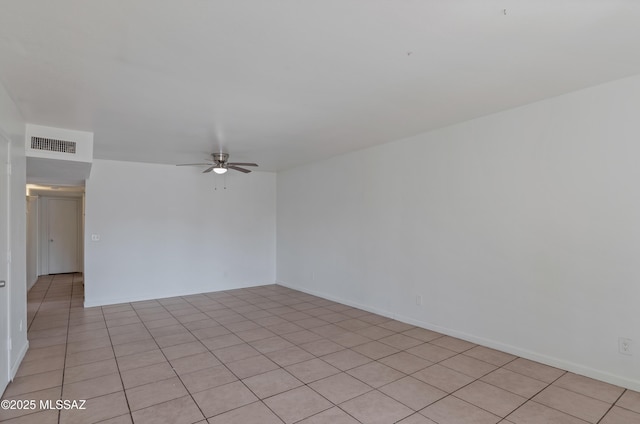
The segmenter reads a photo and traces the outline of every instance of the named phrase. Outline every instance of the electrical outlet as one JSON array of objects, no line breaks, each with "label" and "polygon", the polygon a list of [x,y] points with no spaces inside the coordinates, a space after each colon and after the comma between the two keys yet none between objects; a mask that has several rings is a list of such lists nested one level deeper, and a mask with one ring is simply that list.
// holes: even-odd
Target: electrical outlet
[{"label": "electrical outlet", "polygon": [[417,295],[416,298],[416,305],[421,306],[422,306],[423,302],[422,296],[421,295]]},{"label": "electrical outlet", "polygon": [[620,354],[629,355],[633,355],[633,342],[631,339],[627,338],[619,337],[619,352]]}]

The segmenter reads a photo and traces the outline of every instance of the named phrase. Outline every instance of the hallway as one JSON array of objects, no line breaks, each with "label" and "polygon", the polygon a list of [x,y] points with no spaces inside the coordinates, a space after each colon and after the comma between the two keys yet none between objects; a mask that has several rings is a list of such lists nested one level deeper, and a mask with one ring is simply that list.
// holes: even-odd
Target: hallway
[{"label": "hallway", "polygon": [[82,274],[41,276],[28,295],[30,348],[14,380],[7,389],[2,399],[25,400],[87,400],[85,410],[0,410],[0,421],[8,423],[68,424],[183,423],[238,424],[360,424],[436,424],[493,423],[515,424],[568,423],[634,424],[640,422],[640,393],[614,386],[297,291],[274,285],[84,309]]}]

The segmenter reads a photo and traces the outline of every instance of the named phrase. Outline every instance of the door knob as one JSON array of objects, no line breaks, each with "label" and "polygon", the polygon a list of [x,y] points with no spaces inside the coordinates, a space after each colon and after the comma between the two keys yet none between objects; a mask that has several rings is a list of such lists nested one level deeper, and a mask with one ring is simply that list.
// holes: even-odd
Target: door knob
[{"label": "door knob", "polygon": [[2,280],[0,282],[0,288],[1,288],[5,287],[6,283],[6,281]]},{"label": "door knob", "polygon": [[48,241],[52,242],[55,240],[51,239]]}]

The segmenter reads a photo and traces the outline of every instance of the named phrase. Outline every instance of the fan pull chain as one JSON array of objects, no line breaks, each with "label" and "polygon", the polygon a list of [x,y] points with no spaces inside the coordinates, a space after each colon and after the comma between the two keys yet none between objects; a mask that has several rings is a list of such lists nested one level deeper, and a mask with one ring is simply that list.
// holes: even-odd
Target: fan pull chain
[{"label": "fan pull chain", "polygon": [[[227,188],[227,177],[225,174],[223,177],[223,189],[226,190]],[[218,191],[217,190],[217,178],[214,178],[214,190]]]}]

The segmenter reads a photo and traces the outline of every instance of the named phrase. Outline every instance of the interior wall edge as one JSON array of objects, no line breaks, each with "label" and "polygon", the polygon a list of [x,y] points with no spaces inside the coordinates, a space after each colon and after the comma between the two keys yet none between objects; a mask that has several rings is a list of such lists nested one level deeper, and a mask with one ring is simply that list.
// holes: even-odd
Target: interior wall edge
[{"label": "interior wall edge", "polygon": [[276,281],[278,285],[340,303],[390,318],[395,320],[468,341],[486,347],[494,349],[574,373],[636,391],[640,391],[640,381],[582,365],[574,362],[568,361],[494,340],[476,336],[465,332],[404,316],[349,300],[338,296],[282,281]]},{"label": "interior wall edge", "polygon": [[245,285],[231,285],[214,290],[205,292],[200,290],[178,291],[174,293],[164,293],[160,296],[156,293],[145,293],[134,296],[111,298],[95,299],[91,298],[88,302],[85,297],[84,308],[107,306],[124,303],[130,303],[178,297],[184,297],[202,294],[220,292],[224,291],[257,287],[269,286],[278,283],[273,282],[258,284],[253,283]]},{"label": "interior wall edge", "polygon": [[13,382],[14,377],[15,377],[22,362],[29,348],[29,341],[27,340],[25,344],[23,344],[13,364],[11,364],[10,373],[10,378]]},{"label": "interior wall edge", "polygon": [[32,281],[28,282],[27,287],[27,291],[28,291],[34,286],[37,281],[37,278]]},{"label": "interior wall edge", "polygon": [[392,319],[397,319],[394,313],[389,311],[380,309],[367,305],[352,301],[348,299],[337,296],[334,296],[328,293],[309,289],[303,286],[292,284],[282,281],[277,281],[276,284],[288,288],[325,299],[363,310]]}]

